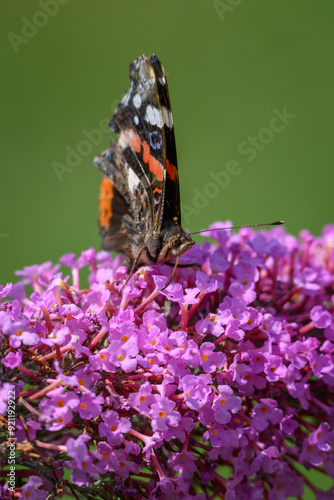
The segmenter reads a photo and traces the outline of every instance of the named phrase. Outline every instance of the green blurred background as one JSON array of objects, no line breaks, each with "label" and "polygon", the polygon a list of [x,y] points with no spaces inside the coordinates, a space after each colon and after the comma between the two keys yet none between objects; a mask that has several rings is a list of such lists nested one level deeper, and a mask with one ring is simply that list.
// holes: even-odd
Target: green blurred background
[{"label": "green blurred background", "polygon": [[[92,1],[84,0],[16,0],[7,3],[1,19],[2,85],[2,158],[0,194],[0,284],[12,280],[14,270],[48,260],[57,261],[62,254],[100,246],[97,223],[100,174],[92,164],[92,158],[107,147],[109,134],[103,131],[93,145],[84,134],[99,128],[101,120],[110,118],[116,105],[128,87],[128,66],[139,55],[156,53],[163,62],[168,78],[175,124],[183,208],[183,226],[193,231],[206,227],[214,221],[231,219],[235,225],[285,219],[287,231],[297,234],[304,227],[319,235],[323,224],[333,222],[332,121],[334,112],[333,27],[334,4],[332,0],[251,0],[191,0]],[[239,174],[226,177],[228,165],[233,160],[238,163]],[[80,150],[74,164],[66,161],[67,152]],[[212,176],[220,172],[225,184],[213,186]],[[276,113],[287,113],[286,123],[274,121]],[[57,176],[54,168],[64,164],[67,170]],[[256,138],[256,147],[248,144]]]},{"label": "green blurred background", "polygon": [[[92,158],[108,146],[108,133],[104,130],[90,137],[91,130],[101,130],[101,121],[109,119],[116,105],[128,87],[128,66],[139,55],[156,53],[162,61],[167,73],[173,109],[180,174],[184,227],[194,231],[207,226],[213,221],[231,219],[235,225],[282,219],[286,220],[286,229],[296,235],[304,227],[319,235],[322,225],[333,222],[332,123],[334,114],[333,25],[334,4],[332,0],[247,0],[168,0],[115,1],[109,0],[16,0],[7,3],[1,17],[2,89],[0,214],[0,283],[11,281],[15,269],[49,260],[56,262],[62,254],[100,246],[97,224],[97,198],[101,176],[92,164]],[[226,175],[231,161],[238,163],[237,175]],[[79,151],[73,164],[65,157],[72,151]],[[225,182],[217,187],[212,179],[217,174]],[[287,115],[280,123],[275,117],[280,113]]]}]

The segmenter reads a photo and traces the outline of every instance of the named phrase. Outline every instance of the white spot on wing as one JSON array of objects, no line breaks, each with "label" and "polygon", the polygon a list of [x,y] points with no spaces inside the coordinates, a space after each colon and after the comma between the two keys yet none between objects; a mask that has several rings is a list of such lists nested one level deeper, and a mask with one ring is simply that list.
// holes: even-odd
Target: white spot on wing
[{"label": "white spot on wing", "polygon": [[171,110],[168,110],[164,105],[162,108],[163,120],[164,124],[171,129],[173,128],[173,118]]},{"label": "white spot on wing", "polygon": [[136,114],[134,117],[134,121],[135,125],[138,125],[139,123],[139,118]]},{"label": "white spot on wing", "polygon": [[[119,141],[118,143],[121,148],[125,148],[128,144],[129,140],[127,136],[127,135],[122,132],[121,133],[119,137]],[[129,133],[132,135],[132,132]]]},{"label": "white spot on wing", "polygon": [[134,105],[137,109],[141,107],[142,102],[141,97],[139,94],[135,94],[133,98],[133,103]]},{"label": "white spot on wing", "polygon": [[129,168],[128,173],[128,182],[131,189],[134,189],[138,187],[139,183],[140,182],[138,177],[135,173],[131,168]]},{"label": "white spot on wing", "polygon": [[148,105],[146,109],[146,113],[144,118],[145,120],[146,121],[152,125],[159,126],[157,127],[162,128],[163,124],[163,123],[160,111],[152,105]]},{"label": "white spot on wing", "polygon": [[166,80],[164,76],[160,77],[159,80],[160,84],[164,86],[165,84],[166,86]]}]

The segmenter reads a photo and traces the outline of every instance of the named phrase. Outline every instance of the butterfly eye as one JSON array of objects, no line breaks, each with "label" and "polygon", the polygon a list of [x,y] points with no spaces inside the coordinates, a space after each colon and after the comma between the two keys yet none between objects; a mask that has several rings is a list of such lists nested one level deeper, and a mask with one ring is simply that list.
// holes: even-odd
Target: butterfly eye
[{"label": "butterfly eye", "polygon": [[174,249],[179,247],[181,242],[179,236],[178,236],[175,235],[170,238],[169,243],[170,247]]}]

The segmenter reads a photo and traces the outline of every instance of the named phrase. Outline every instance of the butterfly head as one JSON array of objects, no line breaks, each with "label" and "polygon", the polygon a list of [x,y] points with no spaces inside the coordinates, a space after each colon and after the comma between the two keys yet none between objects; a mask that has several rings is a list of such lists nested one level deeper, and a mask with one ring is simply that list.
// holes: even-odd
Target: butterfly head
[{"label": "butterfly head", "polygon": [[169,261],[178,256],[188,251],[195,243],[189,234],[184,231],[179,224],[174,224],[161,231],[162,240],[161,243],[161,249],[159,253],[158,262],[164,262]]}]

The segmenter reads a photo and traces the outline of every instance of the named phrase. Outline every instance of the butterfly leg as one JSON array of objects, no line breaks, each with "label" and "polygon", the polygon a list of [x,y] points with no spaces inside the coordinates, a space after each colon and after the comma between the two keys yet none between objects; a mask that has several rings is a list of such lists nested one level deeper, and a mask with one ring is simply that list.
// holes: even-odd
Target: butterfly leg
[{"label": "butterfly leg", "polygon": [[154,263],[155,262],[148,249],[147,245],[143,245],[139,250],[134,261],[132,265],[128,276],[125,282],[120,291],[121,292],[129,281],[131,277],[134,273],[135,271],[140,258],[143,251],[145,250],[148,260]]},{"label": "butterfly leg", "polygon": [[139,260],[141,255],[145,249],[147,254],[147,246],[145,245],[143,245],[139,250],[135,259],[132,265],[128,276],[125,282],[120,291],[121,293],[127,284],[134,273]]}]

